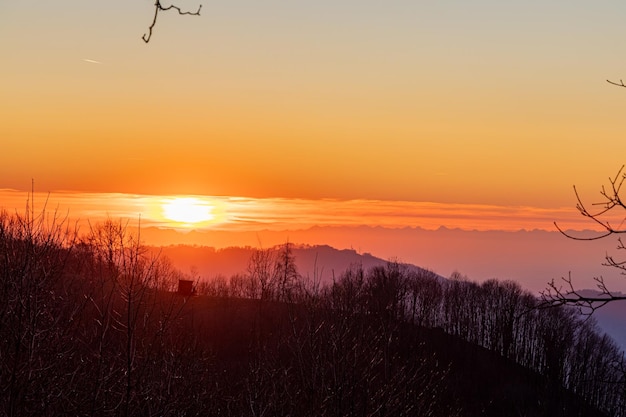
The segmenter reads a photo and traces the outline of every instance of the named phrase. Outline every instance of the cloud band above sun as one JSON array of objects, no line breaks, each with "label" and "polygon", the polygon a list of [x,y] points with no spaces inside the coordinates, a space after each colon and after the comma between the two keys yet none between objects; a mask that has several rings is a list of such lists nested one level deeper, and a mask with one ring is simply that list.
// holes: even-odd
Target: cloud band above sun
[{"label": "cloud band above sun", "polygon": [[[159,196],[113,193],[92,193],[54,192],[49,195],[44,193],[35,193],[34,203],[36,210],[59,211],[73,219],[94,222],[110,217],[137,220],[144,226],[185,230],[198,229],[244,231],[279,230],[301,230],[316,226],[358,226],[365,225],[389,228],[418,227],[432,230],[442,227],[469,230],[555,230],[553,222],[557,221],[561,227],[578,230],[591,229],[593,225],[585,221],[573,207],[561,208],[550,208],[399,201],[266,198],[262,199],[226,196]],[[0,208],[12,212],[23,212],[29,197],[28,192],[0,189]]]}]

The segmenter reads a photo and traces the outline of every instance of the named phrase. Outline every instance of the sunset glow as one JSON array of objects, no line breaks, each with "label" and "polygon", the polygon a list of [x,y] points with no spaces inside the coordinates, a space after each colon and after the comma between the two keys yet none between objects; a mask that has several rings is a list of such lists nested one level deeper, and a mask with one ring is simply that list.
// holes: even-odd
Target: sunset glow
[{"label": "sunset glow", "polygon": [[605,80],[623,78],[621,56],[610,46],[623,30],[622,4],[607,3],[457,2],[346,2],[224,2],[214,5],[210,16],[182,19],[164,15],[157,35],[148,46],[141,39],[153,5],[136,0],[121,15],[109,4],[73,0],[58,4],[26,0],[0,5],[0,47],[4,51],[0,75],[0,142],[0,187],[25,190],[34,177],[39,191],[70,190],[80,192],[170,195],[213,195],[272,198],[402,201],[555,208],[572,206],[571,184],[576,184],[586,193],[596,193],[600,184],[624,163],[624,90],[609,85]]},{"label": "sunset glow", "polygon": [[[0,210],[22,213],[27,204],[34,204],[35,210],[57,211],[76,221],[83,222],[87,220],[93,223],[108,218],[122,218],[141,223],[145,227],[156,227],[161,229],[218,230],[237,232],[286,231],[304,230],[314,227],[347,227],[368,226],[392,229],[411,228],[434,230],[441,228],[484,231],[495,230],[505,231],[534,230],[556,231],[555,220],[562,229],[585,230],[597,230],[599,226],[583,218],[574,207],[546,208],[527,206],[507,206],[399,201],[365,200],[254,198],[226,196],[163,196],[113,193],[35,193],[34,198],[28,193],[14,190],[0,190]],[[624,219],[618,216],[610,221],[614,224],[620,224]]]},{"label": "sunset glow", "polygon": [[162,204],[163,212],[163,216],[167,219],[177,222],[191,225],[204,222],[208,222],[214,219],[214,215],[212,214],[213,206],[196,198],[173,198]]},{"label": "sunset glow", "polygon": [[[429,415],[433,417],[570,414],[626,416],[626,99],[626,55],[619,48],[626,34],[626,1],[224,0],[0,1],[0,364],[0,415],[216,415]],[[619,349],[606,335],[619,335]]]}]

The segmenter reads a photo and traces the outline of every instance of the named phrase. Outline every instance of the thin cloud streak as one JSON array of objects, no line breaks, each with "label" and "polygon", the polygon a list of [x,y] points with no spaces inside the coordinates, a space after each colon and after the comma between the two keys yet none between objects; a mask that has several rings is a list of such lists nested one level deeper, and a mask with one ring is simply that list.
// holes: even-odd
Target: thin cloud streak
[{"label": "thin cloud streak", "polygon": [[[122,218],[137,222],[141,221],[142,226],[179,229],[247,231],[275,230],[301,230],[316,226],[374,226],[386,228],[418,227],[432,231],[441,227],[469,230],[501,230],[506,231],[529,230],[556,230],[553,222],[557,221],[562,228],[578,230],[590,229],[593,225],[587,221],[573,208],[542,208],[526,206],[508,206],[401,201],[320,199],[252,198],[225,196],[162,196],[116,193],[84,193],[60,191],[48,194],[35,192],[34,202],[35,210],[60,211],[81,222],[97,222],[108,218]],[[163,217],[163,204],[173,197],[192,197],[200,199],[213,207],[217,221],[191,225],[182,225]],[[24,211],[29,195],[25,192],[0,188],[0,209],[20,213]]]}]

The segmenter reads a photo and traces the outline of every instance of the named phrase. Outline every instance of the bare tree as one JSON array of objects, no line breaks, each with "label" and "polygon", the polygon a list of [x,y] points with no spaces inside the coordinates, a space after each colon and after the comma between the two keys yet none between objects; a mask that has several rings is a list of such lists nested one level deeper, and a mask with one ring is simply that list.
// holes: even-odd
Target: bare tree
[{"label": "bare tree", "polygon": [[186,15],[199,16],[202,6],[202,4],[199,5],[197,10],[195,11],[184,10],[180,7],[173,4],[166,6],[163,4],[161,0],[155,0],[154,7],[154,14],[152,22],[148,29],[148,33],[144,34],[142,38],[146,44],[149,42],[152,36],[154,28],[156,24],[159,13],[162,12],[172,10],[176,11],[180,15]]},{"label": "bare tree", "polygon": [[69,359],[74,353],[74,344],[66,343],[69,338],[74,337],[75,323],[79,322],[84,303],[67,304],[67,296],[77,283],[70,271],[71,250],[76,240],[76,233],[66,220],[58,216],[56,212],[49,216],[45,209],[36,215],[30,199],[24,215],[0,211],[0,393],[0,415],[26,415],[23,410],[30,410],[34,414],[51,414],[47,405],[63,393],[47,382],[53,377],[66,383],[64,376],[75,372]]},{"label": "bare tree", "polygon": [[292,245],[288,242],[287,242],[281,246],[276,255],[273,275],[275,283],[273,287],[277,289],[276,298],[281,301],[292,301],[297,292],[298,286],[301,281],[300,273],[298,273],[292,249]]},{"label": "bare tree", "polygon": [[272,299],[275,293],[274,284],[274,272],[275,254],[272,249],[256,249],[253,253],[249,261],[247,269],[247,274],[251,289],[249,296],[252,295],[252,298],[258,298],[262,300]]},{"label": "bare tree", "polygon": [[[584,241],[598,240],[614,235],[620,235],[626,233],[625,218],[615,216],[616,211],[626,210],[626,205],[619,194],[626,179],[623,165],[618,171],[614,178],[609,178],[609,187],[602,186],[600,194],[604,198],[600,202],[592,204],[597,210],[590,209],[582,200],[575,186],[574,191],[577,201],[576,207],[582,216],[586,217],[602,229],[594,235],[582,234],[573,234],[564,230],[555,222],[556,229],[569,239]],[[570,274],[559,281],[552,280],[541,294],[543,301],[539,307],[546,307],[562,305],[577,306],[582,313],[591,314],[596,310],[610,302],[626,300],[626,295],[610,290],[602,276],[594,277],[595,284],[598,291],[598,295],[587,295],[576,289]],[[607,254],[602,265],[617,269],[621,275],[626,275],[626,259],[618,259],[611,255]],[[617,250],[626,250],[626,247],[619,236]],[[608,82],[626,87],[623,83]],[[616,226],[615,219],[621,219]]]}]

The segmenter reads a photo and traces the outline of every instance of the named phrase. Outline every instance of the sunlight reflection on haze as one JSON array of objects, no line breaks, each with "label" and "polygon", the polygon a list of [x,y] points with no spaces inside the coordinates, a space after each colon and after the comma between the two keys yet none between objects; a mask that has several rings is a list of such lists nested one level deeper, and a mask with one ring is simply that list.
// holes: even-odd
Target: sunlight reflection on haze
[{"label": "sunlight reflection on haze", "polygon": [[[205,196],[191,195],[161,196],[114,193],[84,193],[61,191],[50,193],[34,193],[35,210],[57,211],[73,220],[96,222],[109,218],[121,218],[140,221],[142,226],[186,230],[224,230],[239,231],[272,230],[299,230],[317,226],[354,226],[367,225],[388,228],[419,227],[430,231],[442,227],[469,230],[501,230],[508,231],[540,229],[554,231],[554,221],[564,228],[580,230],[591,229],[593,225],[588,222],[573,208],[550,208],[399,201],[268,198],[261,199],[229,196]],[[0,193],[0,209],[20,213],[24,211],[28,197],[28,192],[4,189]]]}]

